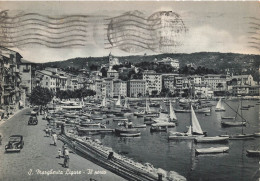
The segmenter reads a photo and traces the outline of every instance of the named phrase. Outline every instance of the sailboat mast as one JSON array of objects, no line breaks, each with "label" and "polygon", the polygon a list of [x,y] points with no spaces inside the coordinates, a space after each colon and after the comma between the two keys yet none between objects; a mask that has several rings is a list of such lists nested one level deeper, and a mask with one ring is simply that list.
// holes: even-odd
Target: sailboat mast
[{"label": "sailboat mast", "polygon": [[189,90],[189,106],[191,111],[190,112],[190,119],[191,131],[191,135],[193,132],[192,118],[192,110],[191,105],[192,107],[191,100],[191,93],[192,95],[191,90],[190,77],[188,78]]},{"label": "sailboat mast", "polygon": [[[242,103],[242,95],[241,97],[241,111],[242,123],[242,125],[244,121],[242,113],[242,108],[243,110]],[[242,134],[244,134],[243,131],[243,124],[242,127]]]}]

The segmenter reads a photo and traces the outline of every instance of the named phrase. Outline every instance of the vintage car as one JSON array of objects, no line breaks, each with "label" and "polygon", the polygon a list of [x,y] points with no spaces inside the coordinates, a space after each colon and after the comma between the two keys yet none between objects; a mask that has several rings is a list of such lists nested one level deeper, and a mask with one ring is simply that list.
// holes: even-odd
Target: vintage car
[{"label": "vintage car", "polygon": [[8,152],[20,152],[21,148],[22,149],[24,145],[23,136],[21,135],[13,135],[9,137],[9,141],[7,145],[5,147],[5,151]]},{"label": "vintage car", "polygon": [[37,113],[33,111],[32,110],[31,115],[29,118],[28,125],[37,125],[38,124]]}]

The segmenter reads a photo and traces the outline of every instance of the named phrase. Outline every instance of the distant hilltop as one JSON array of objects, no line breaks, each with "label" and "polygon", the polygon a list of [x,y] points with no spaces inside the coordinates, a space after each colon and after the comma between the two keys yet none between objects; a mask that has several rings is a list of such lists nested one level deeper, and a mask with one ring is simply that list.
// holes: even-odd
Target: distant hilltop
[{"label": "distant hilltop", "polygon": [[[167,54],[149,55],[124,56],[120,56],[117,57],[120,63],[127,62],[133,63],[142,62],[160,61],[164,58],[170,57],[171,58],[179,61],[181,67],[182,67],[188,64],[192,64],[197,66],[201,66],[217,70],[219,73],[242,74],[250,74],[257,79],[260,77],[258,72],[260,63],[260,55],[252,55],[232,53],[207,52],[199,52],[197,53],[186,54],[184,53]],[[72,67],[76,69],[88,68],[88,66],[92,65],[96,65],[100,66],[109,62],[108,55],[103,57],[79,57],[62,61],[50,62],[42,64],[45,67],[52,67],[61,68]]]}]

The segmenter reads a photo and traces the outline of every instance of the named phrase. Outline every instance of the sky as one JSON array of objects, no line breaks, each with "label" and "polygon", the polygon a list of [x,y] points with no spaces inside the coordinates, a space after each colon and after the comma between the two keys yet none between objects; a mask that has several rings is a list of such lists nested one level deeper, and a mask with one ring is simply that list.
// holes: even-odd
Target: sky
[{"label": "sky", "polygon": [[[60,61],[76,57],[94,57],[107,56],[110,52],[116,56],[139,55],[145,54],[174,53],[213,52],[227,52],[247,54],[260,54],[260,3],[256,1],[252,2],[243,1],[239,2],[230,1],[226,2],[216,2],[218,1],[206,2],[199,1],[193,2],[182,1],[172,2],[147,1],[141,2],[123,2],[119,1],[113,2],[88,2],[82,1],[66,2],[62,1],[52,2],[10,2],[0,1],[0,12],[7,10],[7,17],[13,17],[23,14],[19,18],[13,19],[7,18],[7,25],[0,16],[0,30],[6,36],[1,36],[2,46],[10,46],[9,48],[18,52],[27,60],[34,62]],[[165,49],[157,45],[155,49],[139,48],[134,47],[127,38],[129,38],[128,31],[129,26],[123,22],[118,23],[116,17],[128,12],[137,15],[143,26],[150,26],[151,18],[158,18],[158,12],[171,11],[179,15],[177,19],[182,21],[181,26],[187,28],[185,32],[181,29],[180,33],[167,35],[168,39],[163,44],[169,41],[172,43],[172,36],[182,44]],[[146,31],[136,25],[136,32],[138,36],[134,41],[136,43],[142,40],[141,44],[149,42],[154,45],[162,42],[162,29]],[[43,24],[44,30],[41,30],[41,36],[34,34],[33,30],[21,29],[31,25],[25,25],[22,23],[29,23],[35,21],[31,19],[24,20],[29,17],[32,18],[39,18]],[[66,23],[71,20],[76,21],[83,20],[80,31],[75,24],[70,24],[70,27],[66,29],[74,33],[73,35],[65,33],[66,37],[59,37],[61,32],[65,29],[63,25],[56,25],[57,22]],[[44,44],[27,43],[29,38],[39,41]],[[112,17],[114,27],[108,33],[108,27]],[[107,39],[113,37],[118,41],[111,45]],[[42,16],[23,16],[27,13],[37,13]],[[61,20],[54,20],[59,17],[69,16],[71,19]],[[58,43],[58,45],[67,45],[60,47],[52,47],[65,38],[66,42]],[[53,29],[49,27],[62,26],[62,29]],[[73,46],[71,42],[80,43],[80,46]],[[181,25],[179,23],[178,26],[170,27],[172,31]],[[81,17],[75,19],[74,15],[80,15]],[[75,41],[78,37],[82,37],[79,41]],[[122,40],[126,45],[121,45]],[[124,40],[120,37],[124,34]],[[4,29],[5,25],[9,27]]]}]

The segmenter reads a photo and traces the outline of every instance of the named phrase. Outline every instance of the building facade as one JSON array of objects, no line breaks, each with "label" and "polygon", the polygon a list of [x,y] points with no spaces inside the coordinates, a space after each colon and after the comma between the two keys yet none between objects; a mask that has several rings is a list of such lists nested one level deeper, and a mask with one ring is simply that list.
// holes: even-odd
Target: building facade
[{"label": "building facade", "polygon": [[128,83],[127,89],[128,89],[127,93],[128,97],[141,97],[146,96],[146,82],[145,80],[133,79],[134,80],[129,80]]},{"label": "building facade", "polygon": [[162,87],[162,75],[158,73],[156,73],[153,71],[144,71],[143,76],[143,80],[145,80],[146,84],[146,91],[147,91],[149,95],[155,94],[156,93],[157,95],[160,94]]}]

